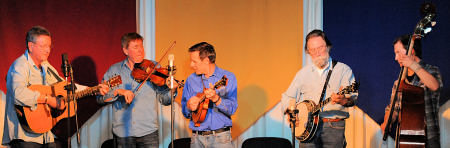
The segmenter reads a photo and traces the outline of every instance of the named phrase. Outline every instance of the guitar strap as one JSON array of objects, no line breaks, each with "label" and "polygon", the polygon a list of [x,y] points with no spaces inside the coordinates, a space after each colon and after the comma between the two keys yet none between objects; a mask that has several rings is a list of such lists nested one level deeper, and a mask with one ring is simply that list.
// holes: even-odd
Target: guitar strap
[{"label": "guitar strap", "polygon": [[58,82],[62,82],[63,81],[53,70],[49,67],[48,66],[47,71],[48,71],[56,78]]},{"label": "guitar strap", "polygon": [[326,90],[327,87],[325,86],[327,86],[332,72],[334,68],[337,63],[337,61],[333,60],[332,63],[332,67],[328,73],[324,86],[322,91],[321,96],[319,100],[319,104],[321,104],[323,100]]}]

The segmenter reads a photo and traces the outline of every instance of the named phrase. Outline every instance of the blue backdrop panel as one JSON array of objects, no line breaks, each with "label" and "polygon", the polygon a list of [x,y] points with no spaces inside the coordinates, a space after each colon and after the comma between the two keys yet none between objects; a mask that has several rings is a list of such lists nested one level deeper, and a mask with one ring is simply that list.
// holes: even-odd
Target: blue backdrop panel
[{"label": "blue backdrop panel", "polygon": [[[357,105],[379,123],[383,122],[384,108],[389,102],[393,81],[397,79],[400,68],[394,59],[394,55],[392,43],[395,37],[408,33],[412,33],[417,22],[423,17],[420,12],[420,6],[425,1],[397,0],[385,0],[369,1],[347,0],[331,1],[324,1],[324,13],[323,17],[324,23],[324,30],[333,44],[331,55],[334,58],[349,65],[352,69],[357,79],[361,83],[359,99]],[[441,97],[440,104],[445,103],[450,96],[450,90],[447,86],[450,82],[450,68],[446,65],[449,63],[450,31],[450,1],[446,0],[441,0],[437,1],[431,1],[437,6],[437,24],[429,34],[422,41],[423,45],[423,58],[426,62],[440,67],[444,85]]]}]

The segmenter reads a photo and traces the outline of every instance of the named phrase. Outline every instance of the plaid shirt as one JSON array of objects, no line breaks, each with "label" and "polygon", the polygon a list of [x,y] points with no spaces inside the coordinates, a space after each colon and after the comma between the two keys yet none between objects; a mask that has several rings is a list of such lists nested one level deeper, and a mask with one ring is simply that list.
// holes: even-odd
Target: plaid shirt
[{"label": "plaid shirt", "polygon": [[[440,147],[439,126],[438,119],[439,107],[439,103],[440,93],[443,87],[443,85],[440,72],[438,67],[427,64],[421,60],[419,63],[424,69],[436,78],[439,83],[439,87],[437,91],[432,91],[423,84],[417,75],[413,75],[412,81],[406,83],[424,88],[424,92],[425,114],[426,127],[427,141],[427,147],[432,148],[436,147]],[[399,98],[396,103],[395,111],[393,115],[393,119],[396,119],[400,110],[400,104],[401,102]],[[394,95],[397,82],[396,81],[392,90],[392,96]],[[390,108],[390,104],[386,108],[386,112],[387,114]],[[393,98],[391,97],[391,103]]]}]

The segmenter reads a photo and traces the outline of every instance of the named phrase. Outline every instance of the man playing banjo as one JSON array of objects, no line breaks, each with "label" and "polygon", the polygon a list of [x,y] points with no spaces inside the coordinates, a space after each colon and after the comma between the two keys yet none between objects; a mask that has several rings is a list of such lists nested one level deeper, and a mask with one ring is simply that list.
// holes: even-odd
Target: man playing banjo
[{"label": "man playing banjo", "polygon": [[[357,98],[357,93],[350,93],[347,95],[340,93],[336,94],[343,88],[352,85],[356,81],[350,67],[343,63],[337,62],[332,60],[329,54],[332,45],[325,35],[324,31],[318,30],[313,30],[306,36],[305,52],[311,56],[313,63],[302,68],[296,75],[286,92],[282,94],[282,111],[284,112],[288,109],[296,108],[300,110],[299,114],[306,114],[308,117],[308,111],[312,106],[304,105],[306,102],[311,103],[318,104],[323,101],[327,100],[331,103],[324,104],[317,116],[317,127],[314,131],[300,132],[296,131],[296,136],[301,142],[299,147],[342,147],[346,145],[344,134],[345,132],[345,119],[349,117],[348,108],[354,105]],[[305,123],[301,123],[297,122],[295,126],[305,129]]]}]

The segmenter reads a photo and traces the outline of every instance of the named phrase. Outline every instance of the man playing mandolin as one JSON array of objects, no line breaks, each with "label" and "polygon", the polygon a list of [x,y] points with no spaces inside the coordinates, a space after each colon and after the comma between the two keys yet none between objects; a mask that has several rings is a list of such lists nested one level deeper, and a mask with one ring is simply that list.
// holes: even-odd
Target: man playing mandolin
[{"label": "man playing mandolin", "polygon": [[[406,55],[406,48],[410,39],[410,35],[404,35],[395,39],[393,43],[395,58],[399,65],[408,68],[407,73],[405,80],[406,83],[412,85],[422,87],[424,90],[425,112],[426,134],[427,138],[426,143],[426,147],[431,148],[440,148],[440,137],[438,120],[439,106],[440,91],[443,89],[443,85],[440,72],[438,67],[430,65],[426,63],[422,60],[422,49],[420,40],[416,39],[412,48],[412,52],[410,56]],[[387,121],[389,117],[390,105],[386,106],[384,122],[381,125],[382,130],[384,133],[386,127]],[[400,100],[397,100],[396,105],[392,119],[396,120],[400,109]],[[396,82],[394,84],[392,95],[394,95]],[[424,120],[422,119],[416,119],[419,120]],[[391,101],[392,103],[392,96]]]},{"label": "man playing mandolin", "polygon": [[[184,88],[181,102],[182,106],[182,113],[186,118],[191,119],[189,127],[192,129],[191,147],[196,148],[227,148],[234,147],[231,142],[231,134],[230,130],[232,125],[231,117],[235,112],[238,106],[237,101],[237,81],[234,74],[218,67],[215,63],[216,55],[214,48],[211,44],[205,42],[201,42],[189,48],[190,60],[190,66],[195,72],[188,77]],[[222,81],[228,81],[225,87],[220,88],[219,85],[224,83]],[[203,117],[199,117],[197,115],[203,116],[198,112],[204,112]],[[201,118],[205,121],[199,120],[196,118]]]},{"label": "man playing mandolin", "polygon": [[[51,35],[49,31],[43,27],[39,26],[34,26],[26,34],[26,49],[24,54],[14,61],[9,70],[7,76],[7,99],[5,125],[3,140],[3,144],[8,144],[14,148],[26,148],[57,147],[57,143],[55,143],[55,137],[50,130],[43,133],[35,133],[28,131],[33,129],[27,129],[20,123],[17,115],[15,106],[31,109],[31,111],[37,112],[42,109],[50,110],[48,107],[63,110],[67,108],[67,104],[64,100],[48,94],[30,89],[29,87],[38,85],[47,86],[63,81],[56,71],[56,70],[47,60],[50,53],[52,44],[51,39]],[[100,84],[99,92],[103,95],[110,89],[104,84]],[[76,85],[79,91],[80,90],[87,88],[86,86]],[[33,119],[42,119],[45,117],[36,117]],[[32,121],[38,123],[44,121]],[[72,108],[70,112],[74,112]]]},{"label": "man playing mandolin", "polygon": [[[311,56],[313,63],[302,68],[296,75],[286,92],[282,94],[282,111],[285,112],[287,108],[295,108],[296,102],[299,103],[303,101],[311,101],[318,105],[321,100],[328,98],[331,98],[331,103],[323,106],[318,114],[319,120],[315,133],[308,133],[313,134],[309,140],[300,142],[300,147],[342,147],[346,144],[344,135],[345,129],[345,119],[349,117],[349,114],[347,108],[354,105],[357,97],[357,93],[346,95],[341,95],[335,94],[341,89],[352,84],[355,80],[353,73],[349,66],[339,62],[333,62],[329,54],[332,44],[326,37],[324,32],[320,30],[313,30],[306,36],[305,52]],[[328,84],[324,87],[330,72]],[[296,127],[301,126],[305,126],[303,125],[296,125]],[[323,88],[325,88],[325,92],[323,92]],[[299,135],[303,133],[295,133]],[[309,113],[302,113],[307,115]]]}]

